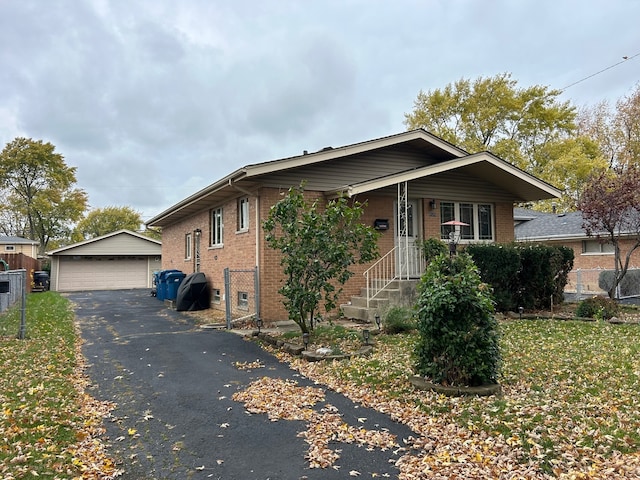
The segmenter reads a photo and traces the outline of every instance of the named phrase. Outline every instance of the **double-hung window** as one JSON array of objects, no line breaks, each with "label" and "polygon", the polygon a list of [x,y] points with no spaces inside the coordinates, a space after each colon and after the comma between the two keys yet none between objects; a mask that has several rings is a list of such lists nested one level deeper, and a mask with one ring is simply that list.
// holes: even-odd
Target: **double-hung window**
[{"label": "double-hung window", "polygon": [[185,233],[185,260],[190,260],[192,256],[192,235],[191,233],[187,233],[186,235]]},{"label": "double-hung window", "polygon": [[223,223],[223,208],[218,208],[211,210],[210,227],[210,246],[223,246],[223,232],[224,228]]},{"label": "double-hung window", "polygon": [[460,224],[441,225],[441,239],[445,241],[449,241],[452,235],[458,240],[465,242],[484,241],[494,241],[493,210],[492,204],[467,203],[463,202],[444,202],[440,202],[441,224],[449,222],[455,222]]},{"label": "double-hung window", "polygon": [[603,243],[598,240],[582,240],[582,254],[611,254],[615,253],[615,249],[613,244],[608,242]]},{"label": "double-hung window", "polygon": [[238,199],[237,210],[237,231],[241,232],[249,230],[249,200],[247,196],[242,198]]}]

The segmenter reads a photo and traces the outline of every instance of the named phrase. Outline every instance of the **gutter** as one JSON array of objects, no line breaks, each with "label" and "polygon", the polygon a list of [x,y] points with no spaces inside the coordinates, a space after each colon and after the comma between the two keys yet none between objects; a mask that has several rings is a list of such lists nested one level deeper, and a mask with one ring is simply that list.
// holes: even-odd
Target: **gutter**
[{"label": "gutter", "polygon": [[246,175],[246,168],[242,168],[233,172],[222,179],[202,189],[183,200],[166,209],[146,222],[145,225],[152,226],[156,223],[178,212],[183,208],[188,206],[196,202],[210,194],[215,192],[229,185],[232,185],[232,181],[239,178],[243,175]]}]

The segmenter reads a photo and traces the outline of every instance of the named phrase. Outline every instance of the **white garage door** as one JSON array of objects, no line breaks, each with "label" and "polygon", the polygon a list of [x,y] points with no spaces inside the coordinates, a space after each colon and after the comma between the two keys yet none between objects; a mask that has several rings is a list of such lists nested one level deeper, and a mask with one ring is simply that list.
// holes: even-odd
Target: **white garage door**
[{"label": "white garage door", "polygon": [[61,256],[59,261],[58,284],[58,290],[63,291],[96,290],[128,289],[135,288],[149,288],[149,271],[147,257],[109,257],[67,257]]}]

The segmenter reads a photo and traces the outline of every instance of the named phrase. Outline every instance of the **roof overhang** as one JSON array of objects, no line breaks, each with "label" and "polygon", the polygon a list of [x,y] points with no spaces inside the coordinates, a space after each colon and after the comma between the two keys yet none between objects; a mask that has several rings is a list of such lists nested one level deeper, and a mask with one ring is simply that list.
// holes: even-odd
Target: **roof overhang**
[{"label": "roof overhang", "polygon": [[467,152],[422,129],[417,129],[385,137],[337,148],[329,147],[318,152],[258,164],[250,165],[244,168],[247,177],[262,175],[288,169],[302,167],[326,161],[359,154],[400,144],[413,142],[434,147],[456,157],[468,156]]},{"label": "roof overhang", "polygon": [[303,167],[331,160],[350,156],[404,143],[412,143],[418,145],[422,148],[435,150],[448,156],[459,157],[468,156],[467,152],[422,129],[417,129],[342,147],[334,148],[328,147],[317,152],[255,164],[248,165],[235,171],[214,183],[188,197],[147,221],[146,225],[153,227],[164,227],[205,209],[214,207],[239,192],[247,193],[259,185],[259,177],[265,175],[290,169]]},{"label": "roof overhang", "polygon": [[404,182],[408,182],[452,171],[461,171],[499,186],[511,194],[515,202],[526,202],[557,198],[561,198],[562,192],[556,188],[501,159],[485,151],[475,154],[416,169],[395,174],[343,187],[327,193],[330,198],[345,194],[350,197],[376,190]]}]

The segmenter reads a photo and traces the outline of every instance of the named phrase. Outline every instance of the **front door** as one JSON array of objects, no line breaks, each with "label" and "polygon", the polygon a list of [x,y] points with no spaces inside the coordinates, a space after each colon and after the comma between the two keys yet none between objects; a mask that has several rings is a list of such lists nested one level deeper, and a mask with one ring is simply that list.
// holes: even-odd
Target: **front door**
[{"label": "front door", "polygon": [[402,279],[421,277],[423,271],[423,263],[420,249],[415,245],[419,237],[419,222],[420,214],[418,208],[418,202],[415,200],[408,200],[406,206],[406,215],[403,215],[402,209],[398,209],[398,204],[395,205],[395,232],[396,260],[396,276]]}]

